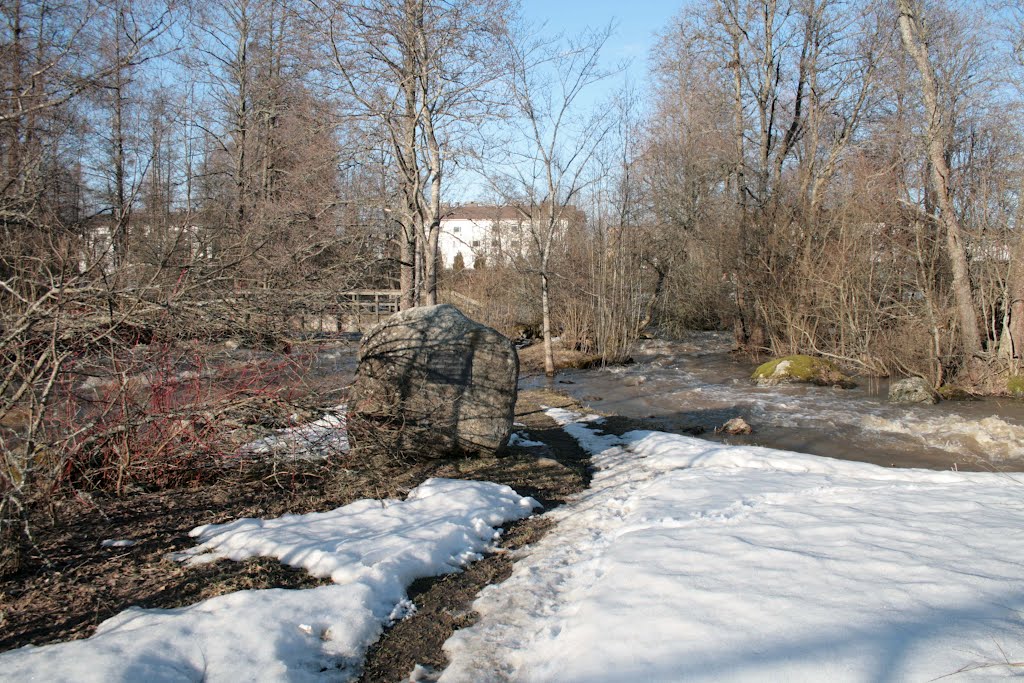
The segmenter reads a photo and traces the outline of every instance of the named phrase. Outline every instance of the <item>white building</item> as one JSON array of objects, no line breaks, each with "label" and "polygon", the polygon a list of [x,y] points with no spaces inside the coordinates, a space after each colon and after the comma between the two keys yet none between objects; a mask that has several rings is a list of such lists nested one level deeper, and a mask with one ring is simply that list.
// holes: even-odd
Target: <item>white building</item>
[{"label": "white building", "polygon": [[[465,268],[476,268],[482,257],[487,264],[522,256],[529,249],[530,239],[529,222],[529,211],[512,206],[501,206],[473,204],[450,208],[440,222],[439,247],[441,263],[444,268],[452,268],[460,254]],[[570,206],[564,209],[564,217],[560,222],[559,229],[565,229],[571,221],[583,221],[583,214],[574,207]]]}]

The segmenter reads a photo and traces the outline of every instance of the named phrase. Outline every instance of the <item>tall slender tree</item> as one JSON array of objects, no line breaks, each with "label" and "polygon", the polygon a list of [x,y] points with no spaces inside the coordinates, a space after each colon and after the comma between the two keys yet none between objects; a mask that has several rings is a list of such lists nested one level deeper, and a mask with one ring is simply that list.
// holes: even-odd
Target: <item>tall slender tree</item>
[{"label": "tall slender tree", "polygon": [[951,183],[951,169],[947,159],[948,137],[951,133],[949,114],[941,105],[935,68],[930,57],[921,3],[916,0],[897,0],[899,33],[904,47],[916,65],[920,78],[920,86],[924,107],[925,140],[930,168],[930,180],[938,207],[938,218],[944,233],[946,255],[951,265],[953,276],[952,286],[963,349],[970,360],[982,352],[982,338],[972,289],[964,235],[953,201]]},{"label": "tall slender tree", "polygon": [[512,104],[512,137],[490,161],[489,177],[492,185],[505,202],[517,208],[529,248],[520,267],[537,277],[540,289],[545,371],[549,377],[555,374],[552,338],[551,290],[553,276],[552,253],[571,223],[580,221],[580,214],[573,205],[592,178],[589,167],[614,122],[599,109],[588,109],[583,102],[594,86],[614,72],[601,64],[601,52],[614,27],[608,27],[567,39],[536,39],[533,29],[526,28],[509,49],[511,70],[506,81]]}]

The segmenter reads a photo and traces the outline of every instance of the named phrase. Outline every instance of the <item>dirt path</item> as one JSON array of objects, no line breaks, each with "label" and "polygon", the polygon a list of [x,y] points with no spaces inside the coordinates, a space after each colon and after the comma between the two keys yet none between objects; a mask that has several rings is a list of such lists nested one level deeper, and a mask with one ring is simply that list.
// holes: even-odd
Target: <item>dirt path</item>
[{"label": "dirt path", "polygon": [[[160,492],[110,500],[67,499],[35,513],[35,545],[19,573],[0,581],[0,651],[90,636],[97,624],[130,606],[173,608],[236,590],[278,587],[303,588],[325,583],[268,559],[185,567],[166,559],[166,554],[195,545],[187,532],[200,524],[225,522],[241,517],[263,517],[332,509],[361,498],[401,497],[428,477],[468,478],[506,483],[522,494],[533,496],[549,510],[587,486],[589,460],[579,446],[543,412],[542,405],[572,407],[572,400],[548,391],[521,392],[516,419],[532,440],[545,442],[545,447],[511,448],[503,457],[463,459],[370,473],[345,468],[345,462],[292,462],[272,468],[252,463],[228,474],[215,484],[193,489]],[[537,540],[549,527],[542,514],[510,526],[502,541],[502,551],[475,563],[462,573],[418,581],[409,590],[418,612],[386,633],[369,654],[363,681],[404,680],[415,664],[442,666],[441,646],[453,630],[474,621],[468,606],[482,587],[508,577],[512,562],[509,552]],[[102,547],[102,540],[133,540],[131,547]]]},{"label": "dirt path", "polygon": [[[484,587],[504,581],[512,572],[513,552],[540,539],[553,526],[542,514],[510,525],[503,537],[500,552],[476,562],[457,574],[419,580],[410,587],[409,596],[417,608],[416,613],[392,627],[369,651],[361,681],[367,682],[408,680],[409,674],[417,664],[430,669],[442,669],[446,663],[441,646],[455,630],[474,624],[478,616],[471,610],[471,603]],[[533,496],[549,510],[564,503],[569,496],[586,488],[589,483],[589,457],[570,436],[545,414],[541,406],[572,408],[577,406],[569,399],[548,391],[521,392],[517,408],[516,420],[531,439],[546,444],[543,448],[518,449],[511,456],[495,460],[494,464],[473,472],[472,477],[509,484],[520,494]]]}]

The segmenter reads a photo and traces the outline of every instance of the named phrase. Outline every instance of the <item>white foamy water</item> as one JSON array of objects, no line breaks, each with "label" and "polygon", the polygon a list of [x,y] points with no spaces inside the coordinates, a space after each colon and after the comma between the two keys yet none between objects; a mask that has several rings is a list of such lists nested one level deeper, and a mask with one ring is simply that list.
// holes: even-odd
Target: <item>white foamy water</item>
[{"label": "white foamy water", "polygon": [[948,415],[894,419],[872,415],[863,416],[861,423],[866,429],[897,434],[906,434],[930,444],[939,444],[944,448],[961,450],[987,456],[997,461],[1009,458],[1024,458],[1024,427],[1008,422],[996,415],[978,419],[966,419]]}]

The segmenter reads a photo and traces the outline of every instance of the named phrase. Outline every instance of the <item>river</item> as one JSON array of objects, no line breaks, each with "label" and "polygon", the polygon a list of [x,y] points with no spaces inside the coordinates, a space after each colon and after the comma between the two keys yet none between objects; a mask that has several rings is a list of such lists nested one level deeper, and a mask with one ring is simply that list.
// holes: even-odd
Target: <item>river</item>
[{"label": "river", "polygon": [[[641,426],[667,431],[703,431],[699,437],[736,444],[757,445],[890,466],[981,471],[1024,471],[1024,400],[988,399],[973,401],[945,401],[935,405],[890,405],[886,400],[888,381],[858,378],[859,387],[847,390],[801,385],[757,387],[748,380],[756,366],[730,356],[731,336],[720,333],[699,333],[681,341],[647,340],[639,342],[630,365],[597,369],[563,371],[553,382],[542,376],[523,376],[520,381],[521,388],[549,386],[602,413],[632,418]],[[753,428],[753,434],[741,436],[716,434],[714,429],[734,417],[743,417]]]}]

